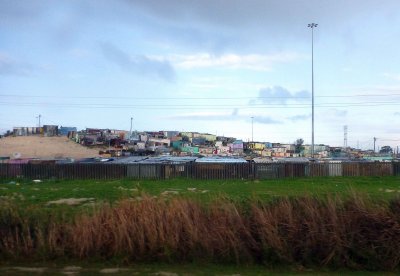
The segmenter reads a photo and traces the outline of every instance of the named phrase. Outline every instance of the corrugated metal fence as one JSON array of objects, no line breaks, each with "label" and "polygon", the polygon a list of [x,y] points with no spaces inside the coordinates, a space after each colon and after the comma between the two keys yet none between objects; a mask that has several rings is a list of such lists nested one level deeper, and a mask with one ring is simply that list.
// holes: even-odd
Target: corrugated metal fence
[{"label": "corrugated metal fence", "polygon": [[198,163],[176,164],[99,164],[99,163],[87,164],[0,164],[0,178],[15,178],[19,177],[31,179],[120,179],[124,178],[145,179],[166,179],[180,177],[199,179],[268,179],[302,177],[335,176],[400,176],[400,162],[382,163],[360,163],[350,162],[348,163],[267,163],[263,164],[249,163]]}]

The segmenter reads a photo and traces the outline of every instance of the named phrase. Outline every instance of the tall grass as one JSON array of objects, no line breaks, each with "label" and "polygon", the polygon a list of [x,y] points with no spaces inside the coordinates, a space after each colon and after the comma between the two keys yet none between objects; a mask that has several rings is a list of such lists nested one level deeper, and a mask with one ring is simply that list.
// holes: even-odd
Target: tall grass
[{"label": "tall grass", "polygon": [[91,214],[81,214],[72,222],[51,218],[36,217],[11,206],[1,208],[0,219],[0,256],[4,259],[17,259],[92,258],[119,258],[125,262],[158,261],[176,262],[197,261],[240,263],[261,263],[269,265],[284,264],[300,264],[306,266],[348,267],[357,269],[390,270],[399,268],[400,258],[400,199],[393,200],[387,204],[376,204],[355,194],[350,200],[330,197],[323,200],[311,197],[283,198],[267,203],[254,200],[247,206],[232,203],[225,200],[206,205],[189,199],[175,198],[168,201],[144,196],[141,201],[125,200],[114,206],[104,206]]}]

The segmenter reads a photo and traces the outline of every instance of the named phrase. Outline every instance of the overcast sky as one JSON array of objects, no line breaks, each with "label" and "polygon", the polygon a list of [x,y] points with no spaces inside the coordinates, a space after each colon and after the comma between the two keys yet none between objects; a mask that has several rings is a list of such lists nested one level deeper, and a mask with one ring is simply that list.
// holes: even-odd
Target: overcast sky
[{"label": "overcast sky", "polygon": [[311,143],[311,29],[307,27],[308,23],[319,23],[314,32],[315,105],[315,142],[339,146],[343,145],[343,126],[348,125],[348,145],[365,149],[373,147],[373,137],[378,137],[377,145],[400,146],[400,0],[312,0],[308,1],[270,0],[160,0],[34,1],[0,0],[0,133],[15,126],[37,126],[37,115],[42,114],[42,124],[56,124],[65,126],[128,129],[133,116],[133,128],[139,130],[163,130],[196,131],[236,137],[246,140],[251,139],[252,116],[254,127],[254,140],[289,143],[300,137],[307,143]]}]

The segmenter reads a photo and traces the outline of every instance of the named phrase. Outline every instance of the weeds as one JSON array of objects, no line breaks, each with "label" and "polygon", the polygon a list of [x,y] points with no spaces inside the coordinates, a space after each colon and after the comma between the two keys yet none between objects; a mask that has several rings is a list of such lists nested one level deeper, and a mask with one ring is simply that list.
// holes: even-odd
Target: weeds
[{"label": "weeds", "polygon": [[203,204],[195,200],[176,197],[168,200],[142,196],[140,200],[126,199],[113,206],[106,204],[87,214],[77,215],[73,220],[37,215],[25,212],[11,205],[0,208],[0,255],[3,259],[19,260],[37,258],[49,259],[60,258],[92,258],[111,259],[120,258],[127,262],[157,261],[174,262],[208,261],[224,263],[254,263],[271,265],[286,264],[379,270],[391,270],[399,268],[400,258],[400,228],[399,199],[395,199],[386,204],[375,204],[370,199],[354,194],[352,198],[343,200],[337,197],[317,198],[309,196],[294,198],[280,198],[272,202],[258,201],[254,199],[242,204],[224,200]]}]

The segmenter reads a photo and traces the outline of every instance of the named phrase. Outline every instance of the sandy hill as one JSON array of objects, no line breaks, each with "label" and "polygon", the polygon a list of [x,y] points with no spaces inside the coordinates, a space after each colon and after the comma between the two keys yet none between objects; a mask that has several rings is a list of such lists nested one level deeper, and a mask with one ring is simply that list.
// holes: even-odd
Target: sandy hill
[{"label": "sandy hill", "polygon": [[20,153],[21,158],[35,157],[36,158],[62,158],[66,157],[77,158],[93,157],[98,156],[98,150],[87,148],[70,140],[65,137],[50,137],[28,136],[23,136],[19,137],[8,137],[0,139],[0,156],[8,156],[12,157],[15,153]]}]

